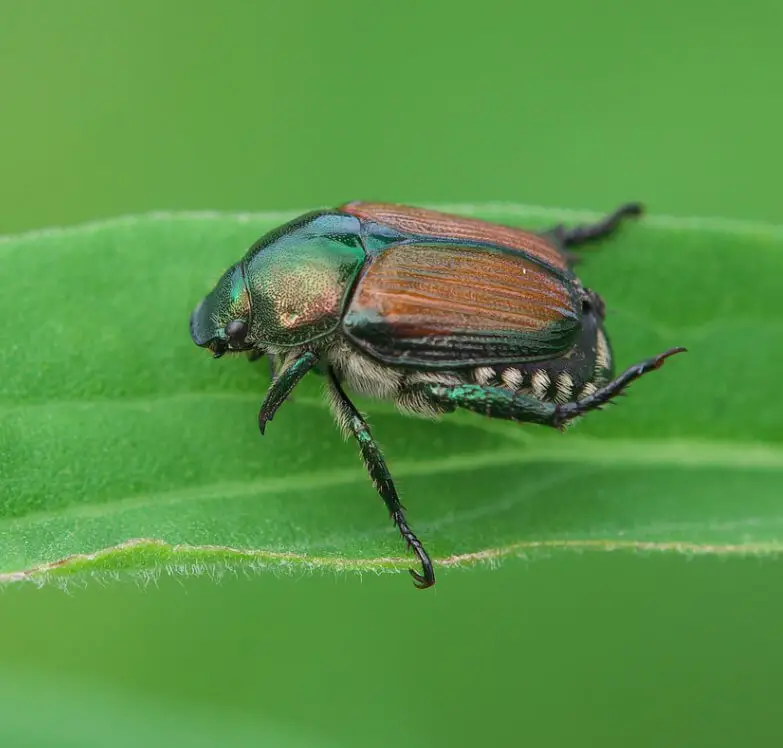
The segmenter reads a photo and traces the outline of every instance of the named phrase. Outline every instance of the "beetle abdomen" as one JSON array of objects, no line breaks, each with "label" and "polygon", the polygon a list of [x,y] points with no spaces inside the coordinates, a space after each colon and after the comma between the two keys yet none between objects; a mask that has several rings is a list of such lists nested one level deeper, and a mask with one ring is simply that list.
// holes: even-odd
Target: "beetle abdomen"
[{"label": "beetle abdomen", "polygon": [[535,362],[511,365],[484,366],[475,368],[472,373],[472,382],[484,386],[500,386],[512,391],[529,394],[544,402],[573,402],[589,395],[612,378],[614,369],[612,351],[603,328],[594,315],[588,315],[583,321],[582,329],[573,347],[562,355],[545,362]]},{"label": "beetle abdomen", "polygon": [[569,347],[580,329],[580,305],[573,285],[565,283],[549,269],[523,254],[478,245],[441,243],[402,243],[385,249],[365,269],[355,289],[343,321],[343,329],[352,342],[377,359],[392,364],[444,368],[469,364],[534,360],[556,356]]}]

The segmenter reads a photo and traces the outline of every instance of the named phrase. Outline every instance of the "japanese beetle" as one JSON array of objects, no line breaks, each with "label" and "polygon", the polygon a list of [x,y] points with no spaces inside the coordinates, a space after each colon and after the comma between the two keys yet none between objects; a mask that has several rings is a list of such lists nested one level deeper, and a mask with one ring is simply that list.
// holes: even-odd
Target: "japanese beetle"
[{"label": "japanese beetle", "polygon": [[190,322],[192,341],[220,356],[227,352],[248,351],[252,357],[269,356],[277,371],[258,414],[261,433],[301,378],[312,369],[326,376],[333,414],[342,430],[355,436],[367,469],[398,530],[421,564],[422,573],[411,570],[417,588],[427,588],[436,582],[430,557],[408,524],[387,466],[366,422],[346,394],[343,383],[357,393],[394,401],[404,413],[433,417],[462,407],[495,418],[536,423],[561,428],[576,418],[609,402],[634,380],[661,366],[666,358],[685,349],[676,347],[642,362],[613,378],[613,356],[604,327],[605,307],[597,293],[584,287],[572,269],[578,258],[568,249],[607,236],[628,216],[640,215],[642,207],[635,203],[623,205],[598,223],[567,228],[561,225],[538,233],[423,209],[390,204],[353,202],[335,209],[310,212],[265,235],[252,246],[242,260],[227,270],[211,293],[193,311]]}]

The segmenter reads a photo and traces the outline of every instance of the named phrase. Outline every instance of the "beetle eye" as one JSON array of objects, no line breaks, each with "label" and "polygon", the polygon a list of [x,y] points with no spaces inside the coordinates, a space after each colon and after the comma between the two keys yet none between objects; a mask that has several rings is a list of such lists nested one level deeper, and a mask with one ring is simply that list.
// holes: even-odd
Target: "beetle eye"
[{"label": "beetle eye", "polygon": [[248,330],[248,326],[246,322],[242,320],[235,319],[228,323],[225,328],[225,333],[231,342],[233,344],[240,345],[244,343]]}]

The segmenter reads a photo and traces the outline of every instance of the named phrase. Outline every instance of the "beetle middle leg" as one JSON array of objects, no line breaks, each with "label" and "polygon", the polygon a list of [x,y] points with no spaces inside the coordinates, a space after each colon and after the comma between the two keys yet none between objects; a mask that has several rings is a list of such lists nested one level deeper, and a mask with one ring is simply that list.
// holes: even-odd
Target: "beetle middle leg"
[{"label": "beetle middle leg", "polygon": [[421,565],[423,575],[412,569],[409,570],[416,587],[423,590],[435,584],[434,570],[430,557],[417,537],[409,527],[395,487],[380,450],[374,439],[366,422],[344,392],[334,371],[330,366],[328,373],[328,384],[330,397],[335,416],[340,426],[354,435],[358,443],[363,461],[378,492],[385,503],[395,525]]},{"label": "beetle middle leg", "polygon": [[473,384],[455,385],[421,384],[416,388],[432,401],[448,411],[461,407],[491,417],[523,422],[528,422],[560,428],[576,418],[592,410],[598,410],[622,393],[631,382],[660,367],[668,357],[687,350],[683,348],[673,348],[633,366],[588,396],[580,400],[563,404],[544,402],[526,394],[516,393],[505,388]]},{"label": "beetle middle leg", "polygon": [[[563,225],[559,225],[547,231],[543,232],[543,236],[555,242],[561,250],[604,238],[614,232],[621,224],[625,218],[642,215],[643,209],[642,203],[632,202],[620,206],[613,212],[595,223],[578,225],[569,228]],[[569,259],[576,261],[576,256],[568,253]]]}]

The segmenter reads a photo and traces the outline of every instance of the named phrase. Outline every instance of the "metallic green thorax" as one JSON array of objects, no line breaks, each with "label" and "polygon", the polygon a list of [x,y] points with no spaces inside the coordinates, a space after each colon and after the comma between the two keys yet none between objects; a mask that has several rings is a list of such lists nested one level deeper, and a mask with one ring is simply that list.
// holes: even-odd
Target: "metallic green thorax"
[{"label": "metallic green thorax", "polygon": [[244,267],[246,283],[252,299],[252,309],[248,341],[261,346],[268,344],[287,347],[301,345],[334,331],[338,326],[353,282],[366,259],[359,235],[359,219],[349,216],[319,212],[307,215],[266,236],[251,248],[241,263]]},{"label": "metallic green thorax", "polygon": [[[333,332],[338,326],[353,283],[366,258],[360,237],[360,222],[356,217],[320,211],[307,214],[266,235],[251,247],[243,259],[227,271],[191,315],[191,335],[196,343],[214,350],[263,348],[267,346],[296,347]],[[229,341],[225,327],[235,319],[248,325],[244,341]]]}]

